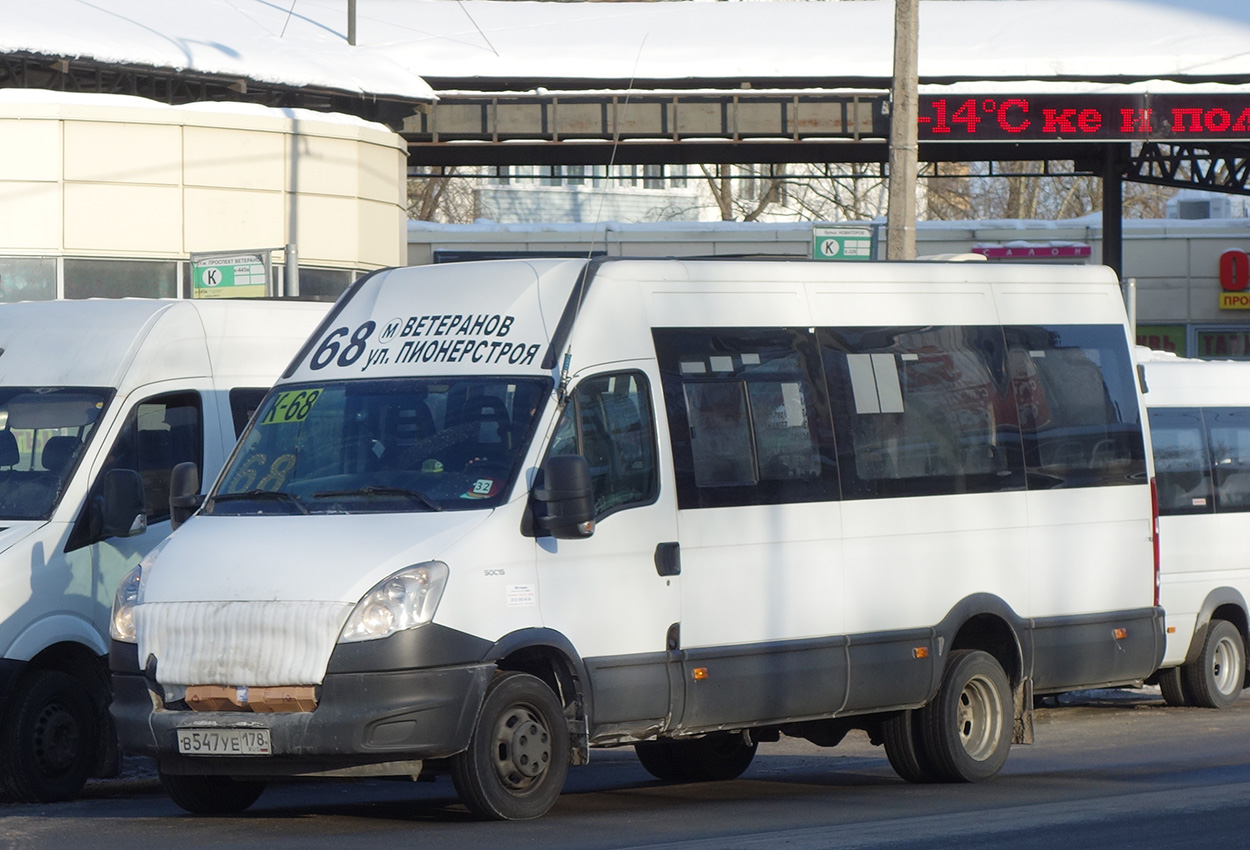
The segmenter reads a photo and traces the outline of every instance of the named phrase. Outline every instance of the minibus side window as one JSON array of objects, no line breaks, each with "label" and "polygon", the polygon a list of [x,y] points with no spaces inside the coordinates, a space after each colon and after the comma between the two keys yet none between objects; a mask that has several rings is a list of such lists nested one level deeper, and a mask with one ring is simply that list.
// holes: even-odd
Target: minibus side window
[{"label": "minibus side window", "polygon": [[596,376],[582,380],[576,387],[557,424],[547,455],[579,454],[586,458],[591,471],[597,519],[620,508],[652,503],[658,495],[655,435],[648,382],[641,373],[631,372]]},{"label": "minibus side window", "polygon": [[1207,426],[1215,486],[1217,512],[1233,512],[1250,511],[1250,409],[1238,408],[1215,409],[1209,408],[1204,411]]},{"label": "minibus side window", "polygon": [[1146,483],[1144,444],[1135,372],[1122,325],[1072,325],[1006,328],[1012,381],[1017,398],[1030,489]]},{"label": "minibus side window", "polygon": [[844,499],[996,492],[1024,488],[1022,450],[1016,408],[1009,379],[1005,339],[999,327],[927,327],[903,328],[845,328],[820,330],[820,340],[835,420]]},{"label": "minibus side window", "polygon": [[1148,411],[1154,456],[1160,515],[1172,515],[1209,513],[1214,510],[1210,464],[1202,411],[1198,409],[1177,409],[1167,408]]},{"label": "minibus side window", "polygon": [[[169,497],[170,476],[174,466],[185,461],[193,462],[202,470],[203,458],[202,400],[197,392],[183,392],[147,398],[133,407],[95,480],[88,502],[98,501],[105,474],[114,469],[129,469],[139,472],[144,488],[148,525],[164,521],[170,518]],[[66,552],[94,542],[99,538],[90,528],[90,510],[83,510],[67,543]]]},{"label": "minibus side window", "polygon": [[811,333],[801,330],[729,328],[725,329],[655,329],[653,334],[662,374],[675,462],[679,508],[698,508],[834,500],[838,499],[837,469],[829,411]]},{"label": "minibus side window", "polygon": [[265,388],[236,387],[229,390],[229,399],[235,440],[239,439],[251,418],[263,401],[269,389]]}]

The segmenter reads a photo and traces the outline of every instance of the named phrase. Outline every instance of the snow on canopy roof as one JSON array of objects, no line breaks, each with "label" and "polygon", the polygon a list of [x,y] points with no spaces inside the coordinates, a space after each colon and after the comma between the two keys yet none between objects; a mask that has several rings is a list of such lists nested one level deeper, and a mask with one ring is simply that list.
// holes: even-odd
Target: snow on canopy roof
[{"label": "snow on canopy roof", "polygon": [[[424,99],[432,94],[422,77],[471,84],[474,79],[543,81],[579,80],[854,80],[879,86],[891,76],[894,4],[888,0],[853,2],[526,2],[522,0],[358,0],[358,47],[346,44],[347,0],[107,0],[41,0],[5,3],[0,15],[0,53],[31,52],[244,77],[258,81]],[[1173,80],[1250,82],[1250,25],[1243,0],[926,0],[920,3],[919,69],[922,80]]]}]

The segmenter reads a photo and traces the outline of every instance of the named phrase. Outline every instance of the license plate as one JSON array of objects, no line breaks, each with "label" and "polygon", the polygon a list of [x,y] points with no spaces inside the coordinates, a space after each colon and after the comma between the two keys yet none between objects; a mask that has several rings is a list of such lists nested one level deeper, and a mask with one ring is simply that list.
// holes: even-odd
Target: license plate
[{"label": "license plate", "polygon": [[215,728],[211,729],[178,729],[176,735],[179,754],[210,756],[267,756],[272,754],[269,729],[261,728]]}]

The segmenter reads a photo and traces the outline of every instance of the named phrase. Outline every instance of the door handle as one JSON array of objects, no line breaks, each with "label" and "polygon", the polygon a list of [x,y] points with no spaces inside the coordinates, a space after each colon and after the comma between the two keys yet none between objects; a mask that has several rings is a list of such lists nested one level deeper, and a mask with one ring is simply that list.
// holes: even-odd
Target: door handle
[{"label": "door handle", "polygon": [[654,561],[657,572],[660,576],[672,576],[679,575],[681,571],[680,558],[680,544],[676,542],[662,542],[657,545],[654,556]]}]

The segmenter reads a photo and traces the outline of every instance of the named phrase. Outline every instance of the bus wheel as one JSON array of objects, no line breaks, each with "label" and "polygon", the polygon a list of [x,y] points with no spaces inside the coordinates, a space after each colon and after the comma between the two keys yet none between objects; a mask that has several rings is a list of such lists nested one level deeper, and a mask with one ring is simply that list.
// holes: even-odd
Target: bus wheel
[{"label": "bus wheel", "polygon": [[553,692],[543,681],[529,674],[509,672],[497,676],[488,689],[468,749],[451,759],[451,776],[459,797],[474,815],[484,819],[519,820],[536,818],[544,814],[554,805],[562,790],[570,760],[570,739],[563,708]]},{"label": "bus wheel", "polygon": [[932,758],[925,747],[917,711],[907,710],[890,715],[882,724],[882,735],[887,756],[891,765],[899,776],[908,782],[915,783],[933,782],[937,777]]},{"label": "bus wheel", "polygon": [[248,808],[259,798],[265,787],[265,782],[256,780],[236,780],[228,776],[167,774],[162,771],[159,775],[162,786],[174,803],[190,813],[202,815],[214,815],[235,814]]},{"label": "bus wheel", "polygon": [[1202,651],[1194,663],[1184,668],[1186,682],[1192,695],[1194,705],[1211,708],[1222,708],[1233,705],[1245,685],[1246,661],[1243,640],[1236,627],[1226,620],[1213,620],[1208,629]]},{"label": "bus wheel", "polygon": [[720,732],[697,738],[678,740],[665,739],[635,744],[635,750],[644,768],[656,778],[668,781],[721,781],[733,779],[741,775],[753,760],[758,744],[737,732]]},{"label": "bus wheel", "polygon": [[1189,694],[1182,668],[1178,667],[1173,667],[1160,670],[1156,673],[1156,678],[1162,697],[1167,705],[1175,707],[1183,707],[1193,705],[1193,701]]},{"label": "bus wheel", "polygon": [[79,792],[92,773],[96,759],[99,732],[96,709],[89,693],[78,680],[61,671],[45,670],[32,673],[19,684],[0,733],[0,771],[14,799],[23,802],[47,803],[71,799]]},{"label": "bus wheel", "polygon": [[1012,720],[1009,682],[997,660],[986,652],[974,650],[953,651],[936,698],[919,711],[924,746],[931,756],[937,778],[954,782],[970,782],[988,780],[999,771],[1006,759],[1011,743]]}]

